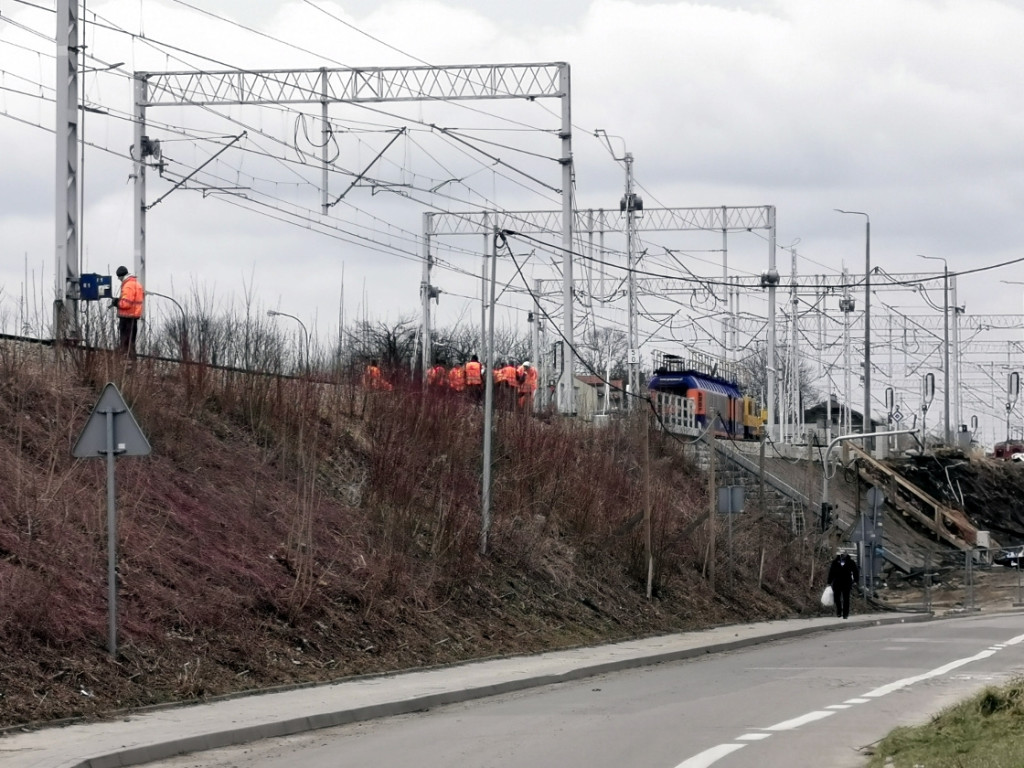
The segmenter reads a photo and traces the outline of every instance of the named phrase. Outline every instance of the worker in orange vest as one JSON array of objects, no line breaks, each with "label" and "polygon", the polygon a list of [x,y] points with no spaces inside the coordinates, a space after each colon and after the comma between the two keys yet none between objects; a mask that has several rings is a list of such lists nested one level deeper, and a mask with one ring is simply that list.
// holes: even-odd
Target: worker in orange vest
[{"label": "worker in orange vest", "polygon": [[460,393],[464,391],[466,386],[466,372],[464,367],[456,365],[449,370],[448,377],[448,386],[453,392]]},{"label": "worker in orange vest", "polygon": [[363,375],[363,388],[375,391],[389,391],[393,387],[383,377],[377,360],[373,360],[366,368]]},{"label": "worker in orange vest", "polygon": [[121,282],[120,296],[111,300],[111,307],[116,307],[119,321],[119,332],[120,350],[132,359],[136,358],[136,342],[138,330],[138,322],[142,315],[144,300],[144,292],[143,288],[134,275],[130,275],[128,269],[124,266],[119,266],[116,273]]},{"label": "worker in orange vest", "polygon": [[500,400],[508,410],[513,410],[516,400],[516,394],[518,383],[517,372],[517,368],[510,360],[505,362],[500,372],[501,384],[500,388],[501,390]]},{"label": "worker in orange vest", "polygon": [[517,370],[518,408],[525,413],[531,413],[533,409],[533,399],[537,386],[538,374],[529,361],[525,361]]},{"label": "worker in orange vest", "polygon": [[442,388],[446,386],[448,382],[448,376],[444,366],[439,363],[436,363],[428,372],[427,378],[428,386]]},{"label": "worker in orange vest", "polygon": [[465,382],[466,388],[472,398],[478,402],[482,401],[483,391],[483,375],[482,366],[478,359],[477,355],[472,355],[471,360],[465,364]]}]

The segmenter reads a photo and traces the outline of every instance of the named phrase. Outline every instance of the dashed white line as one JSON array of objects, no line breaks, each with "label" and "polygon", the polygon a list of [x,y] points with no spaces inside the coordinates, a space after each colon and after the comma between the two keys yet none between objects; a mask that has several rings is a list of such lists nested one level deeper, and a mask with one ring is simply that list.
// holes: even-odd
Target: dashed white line
[{"label": "dashed white line", "polygon": [[[823,710],[814,711],[764,728],[759,732],[746,733],[736,738],[736,742],[755,742],[768,738],[772,733],[796,729],[803,725],[824,719],[855,704],[862,704],[922,681],[943,675],[969,663],[991,657],[998,651],[1010,646],[1024,642],[1024,633],[969,657],[960,659],[919,675],[898,680],[870,691],[861,696],[845,700],[842,704],[829,705]],[[744,743],[724,743],[708,749],[678,764],[675,768],[707,768],[720,759],[746,746]]]},{"label": "dashed white line", "polygon": [[813,711],[792,719],[781,722],[766,728],[763,730],[775,732],[794,729],[811,722],[823,719],[836,713],[832,711],[819,710],[821,711]]},{"label": "dashed white line", "polygon": [[722,744],[704,751],[688,759],[676,766],[676,768],[706,768],[721,758],[746,746],[745,744],[727,743],[729,744]]}]

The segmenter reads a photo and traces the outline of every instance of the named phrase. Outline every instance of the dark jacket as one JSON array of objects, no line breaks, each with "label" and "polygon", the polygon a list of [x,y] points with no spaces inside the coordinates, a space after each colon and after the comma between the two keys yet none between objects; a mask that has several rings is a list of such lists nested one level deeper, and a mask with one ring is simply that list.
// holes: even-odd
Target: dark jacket
[{"label": "dark jacket", "polygon": [[831,564],[828,575],[828,583],[834,589],[849,590],[859,580],[859,570],[857,565],[851,557],[847,556],[843,559],[838,555]]}]

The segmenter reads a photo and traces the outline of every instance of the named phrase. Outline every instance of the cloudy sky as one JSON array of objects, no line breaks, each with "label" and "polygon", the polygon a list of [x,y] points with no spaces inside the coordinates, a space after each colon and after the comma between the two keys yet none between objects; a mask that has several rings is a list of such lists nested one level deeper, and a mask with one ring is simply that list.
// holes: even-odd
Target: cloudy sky
[{"label": "cloudy sky", "polygon": [[[624,190],[623,153],[632,153],[637,189],[648,207],[777,206],[779,272],[830,275],[864,272],[865,219],[836,213],[836,208],[870,213],[872,264],[892,273],[918,274],[943,268],[917,254],[946,258],[967,316],[1021,312],[1024,288],[999,281],[1024,281],[1024,262],[972,272],[1023,257],[1024,227],[1024,98],[1018,48],[1024,36],[1024,7],[1008,0],[787,0],[683,2],[604,0],[401,0],[89,0],[82,20],[91,69],[121,62],[116,70],[85,75],[88,111],[85,117],[83,271],[107,273],[132,259],[131,72],[231,68],[272,69],[568,62],[571,66],[575,206],[615,209]],[[423,212],[556,209],[560,206],[559,102],[538,101],[331,105],[329,196],[345,198],[321,216],[320,107],[164,107],[148,109],[149,134],[161,140],[165,167],[149,173],[148,200],[170,193],[148,213],[148,288],[181,298],[199,294],[220,305],[279,309],[299,316],[326,343],[336,331],[339,316],[390,320],[419,312]],[[0,313],[9,332],[54,290],[54,0],[0,0]],[[439,323],[476,322],[479,312],[480,236],[438,242]],[[642,237],[643,267],[653,273],[722,276],[722,237],[705,233],[651,233]],[[663,347],[712,339],[723,305],[713,286],[698,283],[688,300],[692,311],[647,304],[642,334]],[[511,247],[523,261],[521,278],[506,258],[499,320],[525,329],[526,281],[558,279],[560,263],[543,243],[518,240]],[[989,409],[998,416],[1007,359],[1006,334],[992,341],[989,358],[965,359],[964,381],[989,390],[961,416]],[[624,303],[614,297],[624,242],[609,235],[604,302],[587,300],[590,326],[625,327]],[[755,276],[768,266],[763,232],[729,234],[729,274]],[[879,292],[876,312],[917,318],[936,314],[916,292]],[[890,376],[904,379],[940,365],[921,357]],[[765,314],[763,293],[741,298],[744,311]],[[171,186],[208,161],[193,178],[171,193]],[[819,303],[834,316],[837,298]]]}]

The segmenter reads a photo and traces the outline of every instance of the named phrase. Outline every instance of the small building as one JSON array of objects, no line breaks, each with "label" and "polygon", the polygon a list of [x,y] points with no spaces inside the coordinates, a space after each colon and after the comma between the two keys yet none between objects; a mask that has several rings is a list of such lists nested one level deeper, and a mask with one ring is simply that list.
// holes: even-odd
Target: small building
[{"label": "small building", "polygon": [[619,379],[614,379],[609,382],[610,386],[601,377],[590,375],[575,375],[576,382],[574,395],[577,415],[581,419],[590,420],[597,414],[619,412],[624,410],[624,383]]},{"label": "small building", "polygon": [[[833,396],[830,406],[827,400],[804,410],[804,432],[811,437],[812,442],[819,445],[825,445],[828,428],[828,416],[831,409],[831,433],[834,438],[842,433],[841,425],[845,416],[846,406]],[[864,433],[862,412],[851,409],[849,417],[853,433]],[[881,431],[888,429],[886,422],[872,419],[868,432]]]}]

